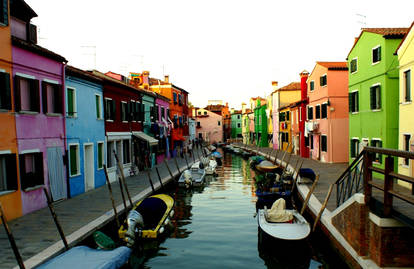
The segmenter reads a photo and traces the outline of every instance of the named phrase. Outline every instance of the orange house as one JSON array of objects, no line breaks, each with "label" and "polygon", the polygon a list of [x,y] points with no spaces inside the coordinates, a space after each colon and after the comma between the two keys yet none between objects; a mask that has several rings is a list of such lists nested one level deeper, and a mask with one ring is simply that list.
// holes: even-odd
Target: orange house
[{"label": "orange house", "polygon": [[16,127],[14,113],[13,85],[12,80],[12,53],[11,34],[10,5],[9,1],[5,1],[6,4],[1,11],[8,15],[0,17],[0,106],[0,193],[0,200],[8,220],[16,218],[22,215],[21,191],[19,181],[18,157],[16,133]]}]

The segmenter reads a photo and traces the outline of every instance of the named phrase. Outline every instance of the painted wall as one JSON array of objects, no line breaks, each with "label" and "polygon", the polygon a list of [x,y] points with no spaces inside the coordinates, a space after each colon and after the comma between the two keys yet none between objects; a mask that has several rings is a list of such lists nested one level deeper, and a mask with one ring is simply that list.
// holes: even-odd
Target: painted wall
[{"label": "painted wall", "polygon": [[[222,116],[204,109],[200,109],[196,112],[200,111],[201,115],[197,114],[196,119],[196,121],[201,123],[200,124],[201,128],[196,128],[196,135],[198,139],[200,132],[202,135],[204,140],[209,142],[212,143],[223,141],[223,139]],[[204,112],[208,113],[206,114],[208,115],[204,115]],[[220,122],[220,125],[217,123]]]},{"label": "painted wall", "polygon": [[[241,128],[242,122],[242,114],[232,114],[231,117],[231,138],[238,138],[241,134],[242,136],[242,126]],[[236,127],[239,126],[241,127]]]},{"label": "painted wall", "polygon": [[[67,144],[74,143],[79,144],[80,170],[80,175],[71,177],[69,175],[70,196],[72,197],[85,192],[85,170],[84,147],[84,143],[93,143],[94,159],[94,189],[105,184],[105,176],[103,168],[98,168],[98,142],[104,142],[105,142],[105,130],[103,110],[103,89],[102,85],[79,78],[66,75],[66,88],[75,89],[76,107],[77,112],[76,117],[66,117],[66,128]],[[99,95],[101,101],[100,106],[101,110],[100,117],[97,119],[96,110],[96,95]],[[104,143],[104,154],[106,151],[106,144]],[[104,155],[104,164],[105,162],[105,153]],[[67,91],[65,93],[67,97]]]},{"label": "painted wall", "polygon": [[[161,132],[161,129],[166,128],[168,128],[168,118],[167,112],[169,107],[169,101],[165,100],[161,98],[157,98],[156,97],[155,102],[158,106],[158,117],[157,122],[160,127],[160,137],[164,137],[164,135],[168,135],[168,131],[166,132]],[[165,157],[169,157],[169,146],[167,142],[165,148],[165,153],[161,154],[157,154],[157,163],[160,163],[164,161]],[[161,108],[164,108],[164,114],[161,114]]]},{"label": "painted wall", "polygon": [[[290,108],[288,107],[284,107],[286,108],[281,108],[279,111],[279,115],[282,113],[288,113],[290,114],[289,119],[288,121],[286,116],[285,115],[285,120],[280,120],[279,123],[279,144],[281,149],[287,151],[291,152],[293,147],[292,138],[291,116]],[[282,137],[281,133],[287,133],[288,141],[282,142]]]},{"label": "painted wall", "polygon": [[143,94],[142,97],[142,102],[145,106],[145,120],[143,124],[143,130],[145,133],[150,135],[153,136],[153,135],[151,132],[151,120],[150,113],[151,109],[154,105],[155,98],[154,97],[154,96]]},{"label": "painted wall", "polygon": [[257,100],[257,105],[254,111],[255,119],[255,129],[256,137],[255,142],[257,146],[262,147],[268,147],[268,137],[267,122],[267,118],[266,111],[267,107],[266,103],[262,104],[260,100]]},{"label": "painted wall", "polygon": [[279,149],[279,141],[278,136],[279,138],[279,93],[278,91],[274,91],[271,95],[272,95],[272,107],[273,105],[272,112],[272,117],[273,123],[272,121],[273,130],[272,128],[273,134],[273,149]]},{"label": "painted wall", "polygon": [[[410,151],[414,151],[414,105],[412,101],[414,97],[413,93],[414,89],[414,31],[412,26],[411,29],[398,50],[399,68],[399,92],[399,144],[398,148],[401,150],[405,150],[405,146],[404,135],[411,135],[410,144]],[[414,165],[413,160],[409,161],[408,167],[405,163],[403,159],[399,159],[398,172],[408,176],[414,176]],[[411,77],[411,93],[410,97],[411,102],[407,102],[406,100],[404,72],[408,71],[410,69]],[[410,184],[403,182],[399,183],[403,185],[409,187]]]},{"label": "painted wall", "polygon": [[0,72],[8,73],[10,78],[11,106],[12,106],[10,111],[2,110],[0,112],[0,154],[12,154],[16,155],[16,167],[10,169],[16,170],[16,177],[14,181],[17,185],[17,190],[10,192],[0,192],[0,202],[3,206],[7,220],[10,220],[22,216],[21,190],[20,187],[18,163],[18,155],[16,133],[15,118],[13,114],[14,110],[13,82],[12,71],[12,48],[10,36],[10,28],[9,24],[5,26],[0,26]]},{"label": "painted wall", "polygon": [[[348,110],[348,71],[344,70],[328,70],[328,68],[317,63],[308,79],[308,86],[309,106],[313,108],[313,120],[310,122],[317,122],[319,127],[312,132],[315,146],[310,152],[312,158],[325,162],[331,163],[338,162],[348,162],[349,151]],[[324,103],[328,103],[327,114],[327,119],[316,119],[315,107],[319,105],[321,110]],[[321,135],[327,136],[327,150],[322,152],[321,143]],[[325,74],[327,75],[327,86],[320,86],[320,77]],[[314,80],[314,90],[310,91],[309,83]],[[341,129],[337,131],[334,127]]]},{"label": "painted wall", "polygon": [[[48,116],[42,112],[40,113],[32,114],[16,113],[16,130],[19,154],[23,151],[32,150],[38,151],[43,153],[44,185],[49,187],[50,183],[48,179],[47,150],[48,147],[60,147],[64,153],[65,151],[64,139],[65,135],[65,120],[63,115]],[[20,73],[33,76],[41,82],[44,79],[56,80],[61,86],[63,83],[63,64],[22,49],[13,46],[12,50],[13,60],[13,75]],[[22,201],[23,215],[47,206],[46,201],[42,188],[29,191],[22,191]],[[42,98],[40,98],[40,106],[42,109]],[[66,169],[64,169],[64,178],[66,178]],[[38,88],[41,89],[40,83]]]},{"label": "painted wall", "polygon": [[[373,138],[381,139],[383,148],[389,148],[396,149],[398,146],[398,127],[399,93],[398,66],[399,64],[397,56],[393,54],[402,39],[385,39],[381,35],[367,32],[363,32],[358,41],[348,56],[348,67],[353,58],[358,58],[358,70],[354,73],[349,73],[349,92],[358,91],[359,95],[359,112],[349,114],[349,138],[359,138],[361,143],[363,138],[367,138],[370,144]],[[370,107],[370,87],[378,82],[381,86],[381,109],[372,111]],[[372,65],[372,48],[381,45],[381,61],[376,64]],[[349,163],[354,160],[350,156]],[[384,167],[384,159],[380,166]]]}]

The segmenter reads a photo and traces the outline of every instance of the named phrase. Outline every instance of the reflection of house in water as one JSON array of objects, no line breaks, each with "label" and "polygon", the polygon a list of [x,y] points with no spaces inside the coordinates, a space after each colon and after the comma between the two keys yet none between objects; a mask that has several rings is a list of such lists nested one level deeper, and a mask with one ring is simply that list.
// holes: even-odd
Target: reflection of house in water
[{"label": "reflection of house in water", "polygon": [[192,203],[192,191],[182,190],[184,191],[178,190],[173,196],[175,203],[174,210],[175,212],[171,222],[174,228],[170,236],[172,238],[186,238],[193,232],[183,227],[187,225],[191,224],[191,220],[192,214],[191,212],[192,208],[191,201]]}]

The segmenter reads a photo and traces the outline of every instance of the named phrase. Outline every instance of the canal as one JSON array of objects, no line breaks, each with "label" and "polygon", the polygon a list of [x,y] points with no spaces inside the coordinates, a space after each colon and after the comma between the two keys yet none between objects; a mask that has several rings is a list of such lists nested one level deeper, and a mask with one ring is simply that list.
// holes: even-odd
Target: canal
[{"label": "canal", "polygon": [[257,220],[254,216],[256,198],[253,177],[255,173],[249,169],[248,161],[236,155],[224,153],[223,166],[217,169],[217,177],[208,178],[206,185],[200,189],[187,190],[176,187],[170,188],[169,193],[175,200],[175,214],[171,221],[172,225],[167,237],[162,240],[143,245],[141,254],[133,257],[140,268],[298,268],[308,268],[312,265],[320,263],[322,268],[347,268],[340,258],[328,246],[322,235],[314,234],[305,240],[293,243],[278,241],[265,237],[258,231]]}]

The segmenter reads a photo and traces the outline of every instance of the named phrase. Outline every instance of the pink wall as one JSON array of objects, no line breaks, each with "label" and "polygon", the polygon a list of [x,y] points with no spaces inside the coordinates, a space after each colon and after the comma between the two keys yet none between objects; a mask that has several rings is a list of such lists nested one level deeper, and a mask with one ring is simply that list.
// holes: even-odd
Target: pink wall
[{"label": "pink wall", "polygon": [[[42,112],[34,114],[28,114],[16,113],[16,129],[18,148],[19,153],[26,150],[33,150],[43,153],[44,185],[49,189],[47,157],[47,147],[60,147],[63,155],[65,152],[65,146],[64,142],[65,134],[65,106],[64,100],[62,100],[64,115],[52,116],[47,116]],[[40,94],[42,94],[41,81],[47,79],[57,81],[62,86],[62,90],[64,89],[63,80],[63,63],[52,60],[17,47],[12,47],[13,65],[13,75],[20,73],[33,76],[39,81]],[[22,203],[23,215],[47,206],[46,201],[42,188],[30,191],[22,191]],[[63,176],[66,180],[66,170],[64,167]],[[40,98],[40,106],[42,111],[42,98]]]},{"label": "pink wall", "polygon": [[[209,140],[210,143],[221,142],[223,141],[223,123],[222,116],[212,112],[205,110],[202,112],[207,111],[207,116],[200,116],[196,117],[196,122],[200,122],[201,128],[196,128],[196,135],[197,139],[199,137],[199,133],[202,133],[203,137],[203,139],[206,139],[206,134],[208,134]],[[218,125],[219,120],[220,121],[220,125]]]},{"label": "pink wall", "polygon": [[[319,127],[313,131],[314,150],[310,150],[313,159],[318,159],[323,162],[333,163],[334,162],[348,162],[349,141],[348,106],[348,70],[331,70],[317,63],[312,73],[308,79],[308,86],[309,106],[313,106],[313,122],[319,122]],[[315,119],[315,109],[316,105],[321,105],[329,100],[329,104],[327,112],[327,119]],[[321,135],[327,135],[327,152],[322,152],[320,148],[321,140]],[[327,74],[327,86],[323,87],[320,86],[320,78],[323,74]],[[315,80],[314,91],[310,92],[310,81]]]}]

